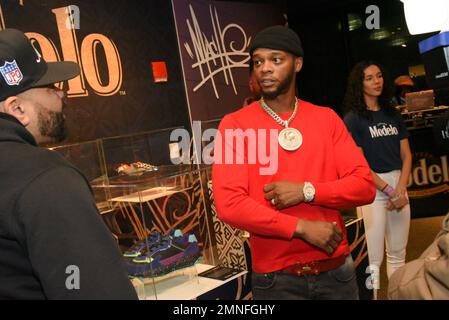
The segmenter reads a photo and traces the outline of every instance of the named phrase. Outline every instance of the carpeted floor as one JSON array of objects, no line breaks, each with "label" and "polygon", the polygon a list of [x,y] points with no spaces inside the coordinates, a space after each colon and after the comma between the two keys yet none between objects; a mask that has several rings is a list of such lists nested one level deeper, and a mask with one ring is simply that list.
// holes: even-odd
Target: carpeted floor
[{"label": "carpeted floor", "polygon": [[[406,262],[415,259],[420,256],[423,251],[432,243],[436,235],[440,230],[444,216],[440,216],[436,217],[413,219],[411,222],[408,245],[407,246]],[[378,292],[378,300],[387,300],[387,292],[388,282],[386,272],[385,256],[381,270],[381,276],[380,289]]]}]

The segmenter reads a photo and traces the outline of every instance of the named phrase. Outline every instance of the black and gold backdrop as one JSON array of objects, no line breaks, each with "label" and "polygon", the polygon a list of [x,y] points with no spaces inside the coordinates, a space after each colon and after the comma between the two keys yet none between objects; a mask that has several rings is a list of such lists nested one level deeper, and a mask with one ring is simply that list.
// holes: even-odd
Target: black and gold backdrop
[{"label": "black and gold backdrop", "polygon": [[[189,128],[189,119],[183,83],[171,2],[167,0],[117,0],[113,1],[99,0],[88,1],[70,0],[2,0],[0,10],[1,17],[0,28],[16,28],[24,31],[47,61],[65,60],[78,62],[82,70],[80,76],[68,82],[68,95],[66,112],[69,132],[68,143],[178,126]],[[167,73],[167,82],[154,82],[152,62],[165,62]]]},{"label": "black and gold backdrop", "polygon": [[[69,134],[67,142],[78,142],[151,130],[181,126],[190,129],[190,120],[207,120],[220,118],[224,115],[241,107],[244,99],[248,94],[248,70],[249,60],[248,47],[253,35],[261,29],[270,25],[283,23],[284,19],[279,6],[220,1],[196,0],[150,0],[117,1],[95,0],[91,1],[69,0],[1,0],[0,5],[0,28],[16,28],[24,31],[47,61],[75,61],[82,67],[80,76],[69,81],[66,88],[68,97],[66,111]],[[167,81],[155,81],[153,62],[162,62],[166,66]]]}]

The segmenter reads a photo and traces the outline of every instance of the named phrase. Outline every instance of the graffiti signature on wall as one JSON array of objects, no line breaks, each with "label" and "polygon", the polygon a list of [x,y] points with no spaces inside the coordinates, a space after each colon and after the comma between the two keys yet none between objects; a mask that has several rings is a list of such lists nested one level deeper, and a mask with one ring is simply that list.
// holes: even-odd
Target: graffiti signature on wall
[{"label": "graffiti signature on wall", "polygon": [[[237,68],[247,68],[250,57],[247,51],[251,38],[247,36],[244,29],[239,25],[235,23],[231,23],[225,26],[221,27],[220,20],[216,8],[209,7],[211,21],[213,30],[213,34],[209,36],[202,30],[194,10],[190,4],[191,20],[186,20],[191,40],[191,46],[188,42],[184,42],[184,46],[189,56],[196,61],[191,65],[192,69],[197,69],[200,75],[201,79],[196,85],[193,90],[195,92],[209,82],[211,83],[216,97],[219,100],[219,94],[216,84],[215,79],[219,74],[223,74],[226,85],[231,85],[236,95],[238,94],[233,77],[232,69]],[[232,40],[225,41],[229,32],[233,32],[233,36]],[[235,35],[239,35],[242,44],[238,47]]]}]

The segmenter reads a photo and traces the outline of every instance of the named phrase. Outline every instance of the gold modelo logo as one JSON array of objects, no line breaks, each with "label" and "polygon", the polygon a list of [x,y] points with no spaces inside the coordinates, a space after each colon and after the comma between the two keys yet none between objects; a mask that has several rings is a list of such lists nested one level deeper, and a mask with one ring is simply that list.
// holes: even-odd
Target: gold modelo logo
[{"label": "gold modelo logo", "polygon": [[[449,168],[447,155],[442,156],[437,160],[430,155],[420,160],[415,162],[411,172],[407,188],[408,188],[408,194],[410,198],[423,198],[432,196],[437,194],[449,192]],[[428,164],[428,158],[433,159],[432,164]]]},{"label": "gold modelo logo", "polygon": [[[93,33],[86,36],[79,45],[76,33],[76,28],[67,28],[67,22],[71,17],[69,7],[62,7],[51,10],[56,18],[62,52],[62,60],[57,49],[52,40],[38,33],[31,32],[25,33],[33,44],[37,43],[41,49],[42,55],[46,61],[73,61],[79,64],[81,71],[79,76],[68,81],[67,97],[77,97],[88,96],[89,92],[86,87],[86,81],[96,94],[102,96],[111,96],[118,92],[121,86],[123,77],[120,56],[116,46],[112,40],[101,34]],[[103,78],[108,79],[108,83],[103,82],[98,65],[97,54],[101,47],[104,51],[106,59],[108,77]]]}]

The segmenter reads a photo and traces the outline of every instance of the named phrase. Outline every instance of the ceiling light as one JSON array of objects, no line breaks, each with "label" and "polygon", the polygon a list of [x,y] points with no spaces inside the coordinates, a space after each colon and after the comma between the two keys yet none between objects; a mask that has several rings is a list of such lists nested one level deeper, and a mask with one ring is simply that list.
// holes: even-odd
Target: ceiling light
[{"label": "ceiling light", "polygon": [[404,12],[406,19],[408,29],[410,34],[414,35],[417,34],[432,32],[444,30],[449,30],[449,0],[401,0],[404,5]]},{"label": "ceiling light", "polygon": [[390,37],[391,33],[386,28],[382,28],[377,30],[376,30],[371,33],[370,38],[372,40],[381,40]]},{"label": "ceiling light", "polygon": [[356,14],[349,13],[348,15],[348,19],[349,31],[353,31],[362,27],[363,23],[360,17]]}]

